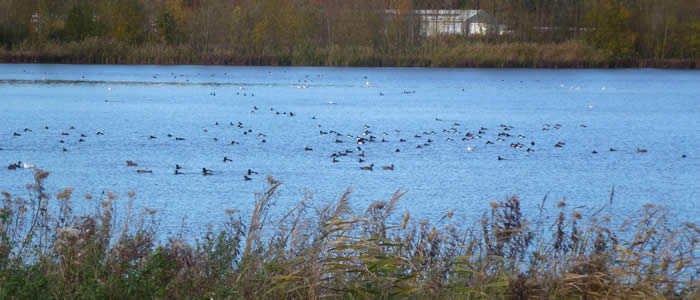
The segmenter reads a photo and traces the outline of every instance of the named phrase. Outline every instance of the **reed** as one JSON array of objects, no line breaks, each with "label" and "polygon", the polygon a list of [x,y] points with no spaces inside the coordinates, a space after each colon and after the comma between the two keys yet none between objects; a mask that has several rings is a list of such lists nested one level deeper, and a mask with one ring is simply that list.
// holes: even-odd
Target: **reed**
[{"label": "reed", "polygon": [[[398,191],[387,201],[377,201],[362,211],[353,207],[349,188],[338,200],[319,206],[311,206],[311,194],[285,214],[271,213],[282,183],[268,176],[265,192],[257,194],[250,219],[245,222],[238,209],[226,209],[227,223],[210,226],[201,236],[186,236],[185,231],[166,237],[158,229],[157,211],[148,209],[134,213],[130,204],[136,194],[129,192],[125,216],[117,216],[117,194],[105,193],[76,201],[70,188],[52,196],[43,186],[49,172],[36,169],[33,183],[26,186],[30,197],[26,199],[3,193],[0,214],[0,298],[104,298],[121,299],[144,298],[262,298],[286,299],[355,298],[478,298],[501,299],[546,298],[697,298],[700,294],[698,246],[700,230],[694,223],[674,224],[666,208],[648,205],[624,222],[618,222],[610,204],[589,215],[568,208],[564,201],[557,203],[558,217],[550,224],[542,217],[548,206],[544,197],[539,215],[531,219],[522,212],[519,198],[514,196],[493,203],[473,227],[458,220],[450,210],[436,223],[413,219],[409,211],[398,215],[397,204],[406,192]],[[92,208],[89,213],[76,215],[72,208],[84,202]]]},{"label": "reed", "polygon": [[657,68],[697,69],[699,61],[692,59],[647,59],[641,58],[615,59],[611,53],[594,48],[582,41],[573,40],[559,43],[496,43],[460,38],[452,38],[426,39],[420,49],[398,53],[378,48],[368,47],[331,45],[327,48],[320,48],[309,41],[301,41],[294,46],[290,54],[268,55],[252,55],[239,53],[233,48],[196,49],[186,45],[145,44],[133,45],[110,40],[89,38],[79,42],[60,43],[48,41],[40,43],[25,42],[10,49],[0,49],[0,62],[9,63],[64,63],[87,64],[157,64],[164,65],[187,64],[220,65],[323,66],[418,67],[469,67],[494,68]]}]

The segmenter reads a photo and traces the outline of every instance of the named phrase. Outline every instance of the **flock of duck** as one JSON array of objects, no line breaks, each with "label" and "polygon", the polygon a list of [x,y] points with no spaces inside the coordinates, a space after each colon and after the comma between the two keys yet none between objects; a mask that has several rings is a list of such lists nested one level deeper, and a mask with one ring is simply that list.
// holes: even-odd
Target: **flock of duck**
[{"label": "flock of duck", "polygon": [[[523,134],[515,133],[516,128],[511,125],[501,124],[494,130],[482,126],[473,130],[466,130],[458,122],[447,122],[439,118],[435,118],[435,122],[442,124],[451,124],[440,131],[431,130],[408,134],[403,134],[401,130],[374,132],[372,126],[364,124],[361,132],[342,132],[332,129],[325,130],[321,123],[316,124],[319,136],[328,136],[326,140],[331,146],[322,148],[337,148],[328,155],[332,163],[357,161],[360,171],[375,171],[375,162],[369,162],[370,144],[389,144],[392,152],[399,153],[411,148],[422,149],[435,145],[438,140],[450,143],[460,141],[465,142],[464,151],[471,152],[481,143],[485,147],[491,145],[503,144],[513,149],[519,149],[528,153],[535,152],[537,143]],[[267,134],[255,131],[240,121],[231,121],[227,125],[215,121],[214,126],[226,126],[237,130],[244,136],[256,139],[258,143],[266,143]],[[272,107],[268,110],[253,106],[250,111],[251,114],[271,113],[277,116],[293,118],[298,115],[290,111],[279,111]],[[75,134],[75,127],[71,126],[65,131],[60,131],[58,143],[62,145],[66,143],[65,139],[73,135],[79,135],[78,143],[85,142],[87,135],[83,133]],[[9,170],[28,169],[35,166],[19,161],[6,166]],[[181,164],[175,164],[173,171],[173,175],[196,174],[200,172],[184,172]],[[543,124],[541,131],[559,130],[563,125],[557,123],[552,125],[548,124]],[[249,168],[242,175],[243,181],[250,181],[257,172]],[[33,129],[25,128],[22,133],[13,132],[12,136],[19,139],[25,134],[31,134]],[[217,172],[202,166],[201,171],[201,176],[212,176]],[[381,166],[381,170],[392,171],[397,167],[392,163]],[[167,134],[168,138],[174,141],[185,141],[184,137]],[[151,174],[153,170],[136,168],[136,174]],[[138,167],[138,163],[131,160],[126,160],[126,168]],[[308,152],[314,151],[315,146],[307,144],[302,150]],[[225,164],[233,162],[228,156],[224,156],[220,163]],[[551,146],[561,148],[566,146],[565,142],[559,141]],[[507,155],[503,154],[496,157],[498,161],[508,160]],[[238,141],[232,139],[229,144],[234,146],[242,144]],[[636,153],[648,153],[647,149],[637,148]],[[618,150],[611,146],[607,151],[614,152]],[[105,135],[100,130],[94,134],[98,136]],[[218,142],[223,139],[212,137],[213,142]],[[149,141],[159,138],[150,134]],[[66,148],[61,146],[61,151],[68,152]],[[209,129],[203,129],[202,133],[208,133]],[[315,117],[311,117],[314,122],[319,122]],[[587,128],[582,123],[579,128]],[[49,130],[49,126],[45,126],[43,130]],[[599,154],[594,149],[591,154]]]},{"label": "flock of duck", "polygon": [[[336,148],[327,155],[332,163],[357,161],[359,170],[371,172],[375,170],[375,163],[368,158],[372,149],[371,144],[381,144],[390,145],[392,152],[397,153],[413,148],[422,149],[435,145],[437,141],[451,143],[464,142],[464,151],[471,152],[477,147],[486,147],[499,144],[507,145],[512,149],[533,153],[539,145],[532,138],[516,132],[516,128],[512,125],[502,124],[492,129],[483,126],[470,130],[466,129],[460,123],[434,118],[444,128],[440,131],[431,130],[406,134],[397,129],[392,131],[376,131],[372,126],[365,124],[360,132],[341,132],[340,130],[326,129],[314,115],[310,117],[316,124],[319,136],[329,136],[325,141],[330,144],[322,149]],[[267,142],[265,133],[255,131],[240,121],[221,122],[216,121],[213,126],[226,126],[238,130],[244,136],[257,138],[257,142],[262,144]],[[75,134],[76,128],[71,125],[66,131],[60,131],[58,143],[62,152],[69,152],[65,146],[67,138],[78,135],[78,143],[84,143],[88,137],[85,133]],[[299,117],[296,113],[289,111],[281,111],[271,107],[263,109],[256,106],[251,107],[250,114],[270,113],[277,116],[292,118]],[[197,174],[204,176],[211,176],[217,173],[213,170],[202,167],[200,172],[185,172],[182,165],[174,164],[172,175]],[[20,161],[7,165],[8,170],[29,169],[35,166]],[[152,170],[138,168],[138,163],[127,159],[126,168],[135,167],[138,174],[151,174]],[[541,131],[560,130],[563,124],[542,124]],[[244,181],[250,181],[257,172],[250,168],[241,174]],[[20,138],[24,135],[30,135],[33,130],[25,127],[23,131],[11,133],[13,138]],[[396,167],[394,163],[380,165],[382,171],[393,171]],[[254,94],[241,87],[236,96],[254,96]],[[174,141],[185,141],[184,137],[167,134],[168,138]],[[500,154],[494,158],[499,161],[508,160],[507,154]],[[312,152],[316,146],[308,144],[301,151]],[[224,156],[220,163],[225,164],[233,162],[228,156]],[[565,142],[559,141],[551,146],[561,148],[566,146]],[[637,148],[636,153],[648,153],[647,149]],[[230,145],[241,145],[240,141],[232,139]],[[223,138],[212,137],[213,142],[223,142]],[[403,94],[415,94],[414,90],[402,91]],[[309,84],[314,81],[300,80],[300,84]],[[150,135],[148,140],[156,140],[158,136]],[[105,135],[100,130],[94,134],[98,136]],[[611,147],[607,151],[616,152],[617,148]],[[579,124],[579,128],[587,128],[585,124]],[[216,92],[210,92],[209,96],[216,96]],[[598,154],[598,150],[592,150],[591,154]],[[49,130],[49,126],[44,126],[43,130]],[[203,129],[202,133],[207,133],[209,129]],[[328,104],[336,104],[331,100]],[[367,87],[372,85],[367,81]],[[380,91],[379,96],[385,96]]]}]

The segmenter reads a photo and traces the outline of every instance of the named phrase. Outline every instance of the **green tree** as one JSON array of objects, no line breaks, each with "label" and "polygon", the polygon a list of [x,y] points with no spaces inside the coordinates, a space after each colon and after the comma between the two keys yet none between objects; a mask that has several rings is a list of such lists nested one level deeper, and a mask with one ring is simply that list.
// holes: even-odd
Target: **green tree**
[{"label": "green tree", "polygon": [[95,28],[95,25],[90,14],[86,13],[84,8],[79,3],[75,3],[72,7],[67,16],[64,28],[67,39],[74,41],[80,41],[89,36],[90,36]]},{"label": "green tree", "polygon": [[113,39],[124,42],[134,44],[141,43],[144,39],[144,23],[143,11],[138,0],[117,0],[113,5],[110,28],[110,34]]},{"label": "green tree", "polygon": [[10,47],[28,38],[30,33],[30,26],[31,16],[33,12],[32,7],[21,0],[0,0],[0,47]]},{"label": "green tree", "polygon": [[629,10],[624,7],[622,3],[616,0],[599,0],[593,3],[586,17],[586,23],[591,27],[592,31],[587,37],[588,41],[594,46],[598,48],[608,50],[614,58],[628,58],[634,55],[636,35],[632,31],[630,27],[629,22],[631,15]]},{"label": "green tree", "polygon": [[161,12],[157,17],[156,23],[157,35],[160,41],[169,44],[173,44],[176,40],[179,32],[176,20],[174,16],[168,8],[164,8]]},{"label": "green tree", "polygon": [[263,6],[262,14],[256,24],[254,30],[254,40],[257,48],[261,50],[263,54],[276,54],[287,55],[291,54],[293,48],[297,37],[296,36],[301,26],[302,18],[300,18],[295,6],[287,0],[267,0]]}]

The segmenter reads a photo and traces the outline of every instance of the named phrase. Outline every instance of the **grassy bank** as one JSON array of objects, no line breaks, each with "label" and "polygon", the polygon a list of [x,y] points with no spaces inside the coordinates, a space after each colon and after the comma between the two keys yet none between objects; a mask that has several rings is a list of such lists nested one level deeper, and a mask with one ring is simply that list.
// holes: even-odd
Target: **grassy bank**
[{"label": "grassy bank", "polygon": [[[521,213],[519,199],[514,197],[491,203],[491,207],[473,227],[462,222],[450,211],[436,224],[413,219],[409,212],[396,212],[395,207],[403,194],[397,191],[391,199],[375,202],[365,210],[354,210],[349,189],[335,202],[312,208],[310,198],[304,199],[293,209],[283,214],[271,213],[281,183],[269,177],[267,189],[256,196],[250,219],[244,220],[236,209],[221,209],[229,218],[225,224],[216,224],[202,236],[192,237],[181,233],[165,237],[157,229],[157,212],[148,209],[117,218],[116,202],[126,202],[130,208],[135,195],[129,192],[123,200],[111,193],[75,199],[70,188],[52,196],[43,188],[48,172],[35,170],[35,182],[26,186],[30,197],[23,199],[4,193],[0,210],[0,299],[87,298],[131,299],[138,298],[309,298],[486,298],[493,299],[518,298],[698,298],[699,293],[697,245],[700,231],[695,224],[672,225],[667,210],[648,205],[621,226],[612,226],[615,217],[609,205],[587,217],[563,203],[552,204],[543,199],[542,210],[553,206],[560,216],[553,222],[544,222],[541,214],[527,217]],[[79,206],[95,208],[88,215],[74,215],[71,208]]]},{"label": "grassy bank", "polygon": [[611,54],[591,47],[582,42],[572,41],[557,44],[507,43],[494,44],[490,43],[442,40],[417,52],[403,55],[388,55],[369,48],[342,48],[334,45],[328,49],[319,49],[300,46],[294,48],[291,55],[270,55],[260,56],[240,55],[229,49],[212,49],[208,51],[201,51],[185,46],[171,46],[158,44],[135,46],[109,40],[87,39],[81,42],[59,43],[45,43],[38,45],[21,45],[10,50],[0,50],[0,63],[57,63],[80,64],[148,64],[171,65],[184,64],[193,65],[313,66],[426,67],[526,68],[658,68],[697,69],[699,61],[693,60],[629,58],[625,59],[614,59]]}]

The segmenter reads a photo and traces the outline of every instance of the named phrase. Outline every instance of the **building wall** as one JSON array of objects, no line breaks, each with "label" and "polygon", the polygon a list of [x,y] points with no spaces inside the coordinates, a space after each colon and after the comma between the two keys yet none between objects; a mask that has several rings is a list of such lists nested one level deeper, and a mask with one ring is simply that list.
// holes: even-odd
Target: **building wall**
[{"label": "building wall", "polygon": [[480,34],[473,30],[478,28],[471,25],[470,19],[477,15],[480,12],[476,10],[416,10],[415,14],[419,16],[421,20],[421,34],[425,36],[452,35],[459,35]]},{"label": "building wall", "polygon": [[[444,35],[481,35],[498,32],[499,34],[503,34],[505,27],[502,25],[496,25],[485,22],[488,19],[492,19],[485,12],[477,10],[413,10],[411,13],[420,19],[420,35],[430,37]],[[402,14],[401,10],[394,9],[386,10],[387,16],[399,15]]]}]

